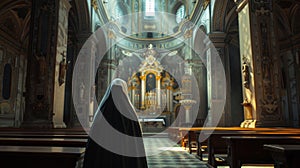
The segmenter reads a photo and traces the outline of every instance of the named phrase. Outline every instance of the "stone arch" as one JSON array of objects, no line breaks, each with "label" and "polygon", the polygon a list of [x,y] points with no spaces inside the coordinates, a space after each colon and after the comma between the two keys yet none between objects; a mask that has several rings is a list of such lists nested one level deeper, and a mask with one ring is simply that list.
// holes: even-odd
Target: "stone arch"
[{"label": "stone arch", "polygon": [[[279,28],[278,29],[278,34],[279,40],[282,39],[283,39],[289,36],[292,35],[292,30],[290,25],[291,25],[289,17],[285,14],[284,10],[277,4],[274,4],[275,8],[274,6],[275,15],[277,19],[277,24]],[[288,36],[287,35],[288,33]]]},{"label": "stone arch", "polygon": [[194,49],[196,53],[202,53],[206,46],[205,47],[205,43],[204,41],[206,37],[205,34],[207,34],[207,30],[205,26],[206,25],[200,25],[200,27],[196,30],[194,38]]},{"label": "stone arch", "polygon": [[214,4],[213,12],[212,25],[212,32],[216,31],[220,31],[224,32],[225,26],[226,9],[227,8],[228,0],[224,0],[220,1],[219,1],[215,3]]},{"label": "stone arch", "polygon": [[79,0],[75,0],[73,8],[75,8],[74,11],[76,11],[76,17],[78,20],[78,31],[79,33],[84,32],[91,32],[91,22],[90,13],[87,1]]},{"label": "stone arch", "polygon": [[0,16],[1,16],[11,10],[17,8],[30,7],[31,5],[32,4],[28,1],[26,0],[23,0],[19,1],[9,1],[5,3],[2,6],[1,4]]},{"label": "stone arch", "polygon": [[172,8],[171,7],[171,12],[172,14],[176,14],[176,12],[182,4],[183,6],[184,4],[185,10],[186,8],[185,4],[181,2],[177,2],[179,3],[174,4]]},{"label": "stone arch", "polygon": [[300,7],[298,4],[294,6],[291,11],[292,11],[291,27],[292,31],[294,35],[299,34],[300,34],[300,24],[299,20],[300,14]]},{"label": "stone arch", "polygon": [[[10,36],[12,41],[10,42],[17,42],[21,48],[27,48],[24,44],[28,38],[30,26],[31,12],[31,3],[26,1],[8,1],[0,6],[1,10],[0,11],[0,22],[11,22],[9,23],[2,23],[2,25],[8,30],[4,32]],[[14,44],[12,47],[16,47]],[[9,26],[13,26],[14,27],[9,27]]]}]

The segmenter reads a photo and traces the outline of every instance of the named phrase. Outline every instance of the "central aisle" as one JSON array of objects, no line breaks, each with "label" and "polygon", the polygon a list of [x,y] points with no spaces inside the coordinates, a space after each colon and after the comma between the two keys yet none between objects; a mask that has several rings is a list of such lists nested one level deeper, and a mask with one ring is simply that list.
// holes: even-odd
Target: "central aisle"
[{"label": "central aisle", "polygon": [[201,161],[195,157],[195,155],[190,154],[181,147],[180,147],[169,139],[167,138],[144,138],[144,143],[146,151],[147,154],[150,150],[160,151],[157,155],[147,156],[148,166],[150,168],[207,168],[207,167],[206,163]]}]

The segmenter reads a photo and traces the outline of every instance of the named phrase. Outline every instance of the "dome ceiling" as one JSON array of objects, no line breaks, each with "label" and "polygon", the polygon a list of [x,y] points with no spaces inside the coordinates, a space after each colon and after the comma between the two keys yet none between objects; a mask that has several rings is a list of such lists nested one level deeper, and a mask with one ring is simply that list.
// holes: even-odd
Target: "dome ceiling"
[{"label": "dome ceiling", "polygon": [[179,0],[115,0],[103,0],[101,4],[105,11],[106,16],[108,20],[116,23],[119,27],[122,33],[138,39],[145,38],[153,39],[158,38],[163,38],[174,34],[179,31],[180,27],[183,23],[188,21],[192,17],[197,1],[195,0],[185,0],[187,1]]}]

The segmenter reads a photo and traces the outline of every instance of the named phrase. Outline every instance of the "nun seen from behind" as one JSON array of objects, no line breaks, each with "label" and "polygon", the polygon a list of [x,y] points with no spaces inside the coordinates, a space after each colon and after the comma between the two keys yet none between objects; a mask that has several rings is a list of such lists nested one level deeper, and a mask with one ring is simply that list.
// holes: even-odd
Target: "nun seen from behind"
[{"label": "nun seen from behind", "polygon": [[108,88],[96,112],[90,131],[84,159],[83,167],[87,168],[147,168],[147,164],[141,129],[139,124],[137,115],[128,97],[127,85],[125,81],[117,78],[113,80],[111,84]]}]

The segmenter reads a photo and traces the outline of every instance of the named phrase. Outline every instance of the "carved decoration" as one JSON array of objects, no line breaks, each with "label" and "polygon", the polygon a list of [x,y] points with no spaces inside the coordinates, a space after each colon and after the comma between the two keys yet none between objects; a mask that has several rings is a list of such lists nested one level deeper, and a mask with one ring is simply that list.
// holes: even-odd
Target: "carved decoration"
[{"label": "carved decoration", "polygon": [[112,30],[108,30],[108,38],[112,39],[116,39],[116,35],[115,34]]},{"label": "carved decoration", "polygon": [[252,9],[256,14],[261,15],[268,15],[272,10],[272,0],[252,0]]},{"label": "carved decoration", "polygon": [[92,6],[96,12],[98,9],[99,9],[97,0],[92,0]]},{"label": "carved decoration", "polygon": [[191,38],[193,34],[193,29],[188,29],[190,30],[186,30],[184,34],[184,38],[187,39],[187,38]]},{"label": "carved decoration", "polygon": [[277,111],[278,106],[278,102],[276,98],[275,99],[274,95],[270,95],[270,96],[262,101],[262,103],[263,111],[268,114],[272,114],[276,111]]},{"label": "carved decoration", "polygon": [[45,79],[47,68],[46,57],[44,55],[40,54],[39,55],[35,54],[35,57],[38,63],[38,72],[37,77],[38,75],[38,83],[42,83]]},{"label": "carved decoration", "polygon": [[203,9],[205,10],[209,4],[211,0],[205,0],[203,3]]},{"label": "carved decoration", "polygon": [[273,25],[271,17],[272,7],[272,0],[252,0],[252,12],[256,13],[258,29],[260,30],[258,34],[260,37],[260,57],[261,59],[259,68],[261,73],[259,73],[261,78],[259,79],[262,87],[260,88],[261,96],[259,99],[259,103],[261,108],[260,114],[261,121],[268,121],[283,120],[280,112],[280,105],[279,96],[277,88],[278,81],[277,78],[278,74],[276,66],[276,59],[277,55],[274,49],[273,41],[276,40],[272,34],[273,29]]}]

